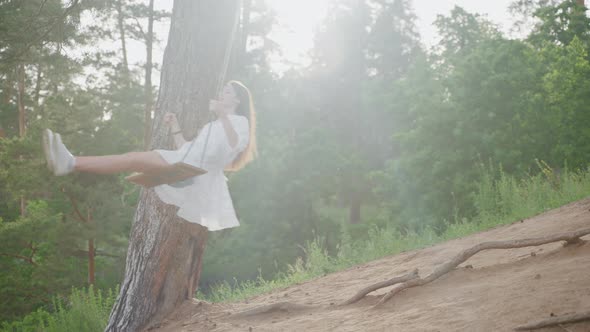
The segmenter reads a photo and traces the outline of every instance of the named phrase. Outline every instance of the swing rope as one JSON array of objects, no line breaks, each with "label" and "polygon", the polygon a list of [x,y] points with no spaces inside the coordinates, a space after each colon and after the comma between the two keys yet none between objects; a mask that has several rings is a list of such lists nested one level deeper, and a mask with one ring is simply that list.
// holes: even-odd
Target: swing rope
[{"label": "swing rope", "polygon": [[[210,112],[207,132],[199,163],[201,167],[196,167],[186,163],[184,161],[192,149],[197,140],[196,136],[192,141],[180,161],[171,165],[165,170],[159,173],[163,174],[145,173],[137,173],[131,175],[125,178],[130,181],[148,188],[162,184],[168,184],[174,187],[185,187],[193,183],[194,177],[204,174],[206,170],[202,169],[204,159],[210,137],[213,117],[213,113]],[[228,69],[242,6],[242,0],[238,0],[238,7],[236,10],[232,28],[230,34],[226,47],[220,74],[217,78],[215,94],[219,96],[223,88]],[[171,131],[169,128],[168,134],[169,136]],[[160,121],[159,126],[162,122]]]},{"label": "swing rope", "polygon": [[[230,33],[230,37],[226,46],[225,50],[224,59],[221,72],[217,79],[216,88],[216,96],[220,95],[223,88],[229,65],[229,63],[235,39],[235,35],[237,30],[237,25],[238,25],[241,6],[241,0],[238,0],[238,7],[234,19],[232,29]],[[202,167],[204,158],[208,144],[209,139],[212,125],[210,121],[209,123],[207,133],[204,146],[202,151],[199,165]],[[191,150],[196,140],[197,139],[193,139],[187,150],[181,160],[183,162]],[[210,112],[210,120],[214,119]]]},{"label": "swing rope", "polygon": [[[238,0],[238,6],[231,31],[225,49],[225,53],[223,57],[223,63],[221,68],[221,72],[217,78],[217,84],[215,90],[216,96],[220,95],[223,88],[223,84],[225,83],[225,78],[229,66],[229,62],[233,48],[235,38],[239,20],[240,16],[241,0]],[[207,127],[207,135],[205,138],[205,145],[201,154],[201,159],[199,163],[200,167],[203,167],[203,161],[205,158],[205,153],[207,150],[207,146],[209,142],[209,137],[211,134],[211,128],[213,124],[210,121]],[[184,160],[191,150],[197,139],[193,139],[191,143],[185,153],[180,162],[184,162]],[[213,115],[209,114],[209,119],[212,120],[212,116]]]}]

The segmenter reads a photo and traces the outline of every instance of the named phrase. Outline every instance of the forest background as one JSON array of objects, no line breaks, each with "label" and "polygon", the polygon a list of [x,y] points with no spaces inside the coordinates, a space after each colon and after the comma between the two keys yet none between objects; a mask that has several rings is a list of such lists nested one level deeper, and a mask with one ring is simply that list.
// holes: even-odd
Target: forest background
[{"label": "forest background", "polygon": [[[580,1],[519,0],[510,5],[518,27],[529,29],[524,39],[510,38],[485,17],[457,7],[434,21],[441,39],[433,48],[426,48],[421,41],[411,0],[337,0],[316,32],[309,65],[276,73],[270,60],[282,51],[269,37],[277,17],[263,0],[246,0],[228,75],[246,83],[253,92],[259,117],[259,159],[240,172],[228,175],[232,196],[242,224],[239,228],[210,234],[199,290],[207,295],[213,285],[271,279],[285,274],[312,243],[318,243],[328,255],[337,255],[354,243],[361,243],[381,232],[394,232],[401,238],[415,234],[441,234],[454,225],[475,223],[483,211],[505,208],[515,202],[496,200],[493,206],[485,206],[485,183],[508,176],[519,180],[541,175],[557,188],[568,173],[587,171],[590,158],[590,22]],[[161,59],[152,59],[154,45],[166,43],[153,37],[153,22],[166,22],[170,14],[153,9],[153,1],[125,0],[13,0],[0,3],[0,322],[15,320],[36,309],[51,307],[53,298],[67,296],[73,287],[115,288],[122,279],[129,232],[140,189],[118,176],[77,175],[57,178],[48,172],[41,150],[41,129],[48,127],[61,133],[67,145],[79,155],[111,154],[146,149],[150,135],[152,109],[158,88],[150,80]],[[142,66],[129,65],[127,47],[130,39],[145,44],[145,61]],[[95,46],[115,42],[116,51]]]}]

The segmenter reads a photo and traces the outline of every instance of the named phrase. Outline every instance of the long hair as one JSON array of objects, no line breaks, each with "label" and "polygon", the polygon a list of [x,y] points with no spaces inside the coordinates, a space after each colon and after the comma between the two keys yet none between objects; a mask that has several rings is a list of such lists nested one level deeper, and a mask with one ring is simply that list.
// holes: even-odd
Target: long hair
[{"label": "long hair", "polygon": [[240,102],[239,103],[236,110],[236,114],[244,116],[248,118],[249,126],[249,142],[247,146],[234,160],[226,169],[228,171],[237,171],[253,160],[254,160],[257,155],[256,128],[256,114],[251,93],[247,87],[242,83],[238,81],[233,80],[229,82],[232,86]]}]

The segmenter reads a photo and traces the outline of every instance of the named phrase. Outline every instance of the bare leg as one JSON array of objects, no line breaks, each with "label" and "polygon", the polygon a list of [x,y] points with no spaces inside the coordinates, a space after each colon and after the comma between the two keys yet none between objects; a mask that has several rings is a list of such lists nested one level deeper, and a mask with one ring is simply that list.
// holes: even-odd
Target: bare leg
[{"label": "bare leg", "polygon": [[123,172],[145,172],[156,171],[161,168],[169,165],[156,151],[148,151],[146,152],[133,152],[117,155],[95,156],[83,156],[75,157],[75,164],[74,169],[75,171],[101,174],[111,174]]}]

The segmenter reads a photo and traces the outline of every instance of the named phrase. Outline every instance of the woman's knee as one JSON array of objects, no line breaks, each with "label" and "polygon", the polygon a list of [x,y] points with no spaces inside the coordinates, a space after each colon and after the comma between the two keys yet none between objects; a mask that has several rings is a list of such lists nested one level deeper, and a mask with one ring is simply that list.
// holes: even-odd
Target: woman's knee
[{"label": "woman's knee", "polygon": [[124,154],[128,163],[129,167],[133,169],[139,169],[143,171],[152,170],[162,167],[167,165],[166,161],[156,152],[152,151],[146,152],[129,152]]}]

